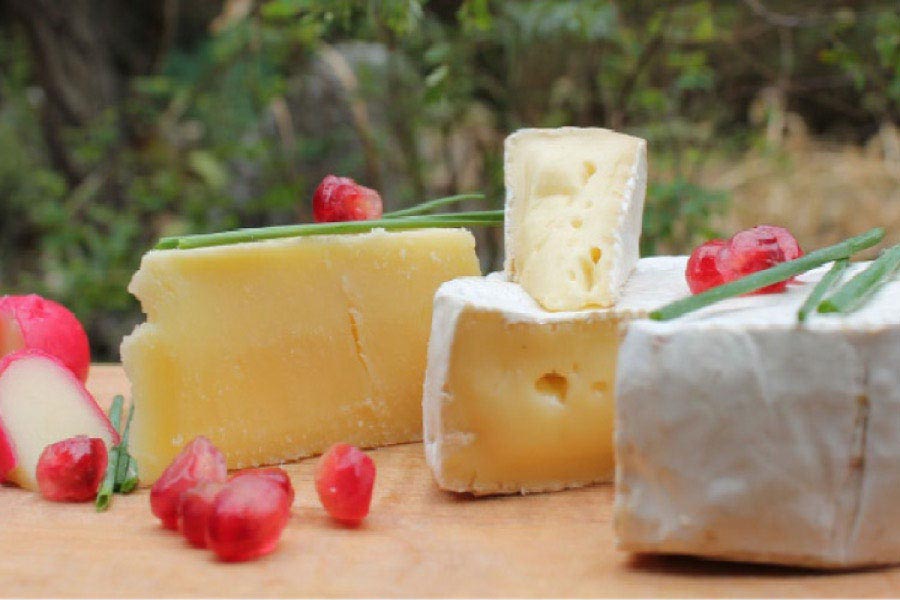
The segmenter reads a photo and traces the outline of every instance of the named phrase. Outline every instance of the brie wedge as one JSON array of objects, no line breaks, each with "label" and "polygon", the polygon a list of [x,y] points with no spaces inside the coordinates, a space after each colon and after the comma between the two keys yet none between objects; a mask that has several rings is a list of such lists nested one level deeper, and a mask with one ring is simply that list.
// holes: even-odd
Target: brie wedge
[{"label": "brie wedge", "polygon": [[616,302],[628,277],[637,263],[647,176],[646,141],[605,129],[564,127],[559,129],[523,129],[508,137],[505,146],[506,219],[505,226],[505,271],[547,310],[577,310],[589,307],[610,307]]},{"label": "brie wedge", "polygon": [[850,567],[900,561],[900,281],[886,285],[859,311],[843,317],[813,315],[805,326],[798,325],[796,312],[824,268],[805,275],[784,294],[736,298],[669,322],[634,321],[630,325],[619,355],[617,378],[615,526],[620,547],[630,551],[690,554],[716,558],[823,567]]},{"label": "brie wedge", "polygon": [[616,308],[574,312],[548,312],[540,307],[521,287],[498,276],[460,278],[443,284],[436,293],[424,391],[424,435],[427,460],[440,487],[451,491],[490,494],[547,491],[612,480],[614,470],[612,444],[614,375],[621,323],[686,293],[682,258],[653,258],[641,260]]}]

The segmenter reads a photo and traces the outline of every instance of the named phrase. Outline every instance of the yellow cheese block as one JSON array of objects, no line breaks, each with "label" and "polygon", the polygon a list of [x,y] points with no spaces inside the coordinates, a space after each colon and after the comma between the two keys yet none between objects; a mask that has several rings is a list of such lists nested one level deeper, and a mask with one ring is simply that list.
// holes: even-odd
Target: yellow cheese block
[{"label": "yellow cheese block", "polygon": [[144,484],[152,483],[186,443],[199,434],[208,436],[226,455],[230,469],[276,463],[319,453],[335,442],[347,442],[366,447],[421,440],[421,396],[433,295],[443,281],[480,272],[471,233],[461,229],[434,229],[393,233],[375,231],[368,234],[312,237],[190,250],[152,251],[146,255],[129,288],[141,301],[148,320],[124,340],[121,351],[136,405],[131,444]]},{"label": "yellow cheese block", "polygon": [[519,285],[498,276],[459,279],[443,284],[436,295],[423,402],[426,457],[438,484],[446,490],[484,494],[549,491],[612,480],[614,472],[613,438],[615,376],[621,329],[628,321],[688,292],[684,278],[684,258],[661,257],[640,260],[616,308],[566,312],[547,312]]}]

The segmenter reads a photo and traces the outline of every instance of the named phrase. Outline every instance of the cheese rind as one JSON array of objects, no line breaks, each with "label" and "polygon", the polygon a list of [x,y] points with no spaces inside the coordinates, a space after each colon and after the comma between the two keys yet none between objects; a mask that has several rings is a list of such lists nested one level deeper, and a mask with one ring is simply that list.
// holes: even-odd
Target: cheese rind
[{"label": "cheese rind", "polygon": [[620,351],[617,378],[615,525],[620,548],[631,551],[691,554],[715,558],[820,567],[848,567],[900,562],[900,507],[895,499],[900,480],[900,282],[889,283],[862,310],[844,317],[814,315],[805,326],[797,326],[796,312],[822,271],[801,275],[802,286],[790,286],[788,293],[733,299],[671,322],[633,321]]},{"label": "cheese rind", "polygon": [[140,300],[149,320],[123,341],[122,358],[133,387],[135,410],[131,445],[145,484],[152,483],[183,445],[199,434],[208,436],[225,454],[230,469],[275,463],[319,453],[335,442],[347,442],[366,447],[421,439],[421,393],[433,294],[442,281],[480,273],[471,233],[456,228],[391,233],[380,231],[356,235],[320,236],[192,250],[153,251],[146,255],[129,288]]},{"label": "cheese rind", "polygon": [[557,129],[523,129],[509,136],[505,144],[506,221],[505,226],[506,272],[547,310],[577,310],[590,307],[611,307],[620,297],[624,284],[637,262],[647,175],[646,142],[642,139],[599,128],[564,127]]},{"label": "cheese rind", "polygon": [[684,258],[656,258],[641,260],[617,308],[572,312],[546,312],[520,286],[494,274],[484,278],[463,278],[443,284],[436,294],[423,400],[426,458],[440,488],[477,494],[523,493],[555,490],[611,480],[613,473],[612,439],[614,375],[621,323],[688,292],[683,276]]}]

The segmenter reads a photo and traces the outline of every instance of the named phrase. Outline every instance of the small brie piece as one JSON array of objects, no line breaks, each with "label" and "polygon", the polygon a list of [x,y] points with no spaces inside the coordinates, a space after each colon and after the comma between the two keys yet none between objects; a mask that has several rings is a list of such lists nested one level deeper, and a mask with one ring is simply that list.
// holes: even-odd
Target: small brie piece
[{"label": "small brie piece", "polygon": [[427,460],[440,487],[448,490],[484,494],[549,491],[612,480],[613,385],[621,323],[688,292],[684,277],[685,258],[642,259],[616,308],[574,312],[549,312],[541,308],[520,286],[497,275],[463,278],[443,284],[436,293],[424,391],[424,435]]},{"label": "small brie piece", "polygon": [[590,307],[610,307],[616,302],[628,277],[637,263],[647,176],[646,142],[642,139],[599,128],[564,127],[557,129],[523,129],[509,136],[505,144],[506,221],[505,226],[506,272],[547,310],[578,310]]},{"label": "small brie piece", "polygon": [[860,311],[844,316],[813,315],[804,327],[797,324],[797,310],[824,269],[804,275],[787,293],[732,299],[670,322],[632,321],[620,351],[617,378],[615,525],[620,548],[631,551],[688,554],[717,558],[820,567],[848,567],[900,562],[900,335],[900,281],[887,284]]}]

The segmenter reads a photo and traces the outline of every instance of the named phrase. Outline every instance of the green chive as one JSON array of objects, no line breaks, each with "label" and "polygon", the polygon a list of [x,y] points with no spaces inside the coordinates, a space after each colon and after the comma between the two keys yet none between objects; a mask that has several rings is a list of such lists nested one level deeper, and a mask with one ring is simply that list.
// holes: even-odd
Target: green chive
[{"label": "green chive", "polygon": [[842,259],[835,262],[832,267],[815,286],[801,307],[798,312],[798,321],[802,323],[806,320],[810,312],[815,311],[821,301],[824,297],[840,280],[850,263],[848,259]]},{"label": "green chive", "polygon": [[108,465],[106,474],[98,492],[95,502],[96,510],[100,512],[106,511],[110,504],[114,490],[114,482],[117,470],[119,454],[119,447],[115,446],[109,450],[108,459]]},{"label": "green chive", "polygon": [[718,286],[696,295],[686,297],[651,312],[649,318],[661,321],[670,320],[730,298],[751,292],[783,281],[829,262],[846,258],[860,251],[878,244],[886,234],[882,228],[875,228],[863,234],[850,238],[832,246],[825,247],[793,260],[782,263],[765,270],[753,273],[735,281]]},{"label": "green chive", "polygon": [[114,483],[114,491],[120,493],[128,493],[137,487],[137,467],[136,463],[128,451],[129,440],[130,436],[130,428],[134,412],[133,403],[130,408],[119,446],[119,452],[118,463]]},{"label": "green chive", "polygon": [[156,249],[189,249],[274,239],[331,234],[347,234],[367,232],[377,228],[392,230],[472,226],[497,226],[503,223],[503,210],[495,210],[400,217],[375,220],[320,223],[311,223],[244,229],[218,233],[187,236],[176,238],[162,238]]},{"label": "green chive", "polygon": [[865,269],[856,275],[819,304],[818,313],[847,313],[855,311],[863,305],[881,286],[892,278],[900,268],[900,244],[886,250]]},{"label": "green chive", "polygon": [[476,192],[456,195],[429,201],[407,208],[387,213],[382,216],[386,219],[427,214],[435,209],[446,206],[469,200],[483,200],[485,197],[484,193]]},{"label": "green chive", "polygon": [[136,488],[138,483],[136,462],[128,453],[128,442],[130,435],[130,428],[134,410],[133,404],[129,410],[129,414],[123,429],[121,424],[124,401],[124,396],[118,395],[113,399],[109,412],[110,421],[120,435],[120,442],[109,450],[107,470],[96,497],[95,505],[98,512],[108,510],[114,492],[128,493]]}]

